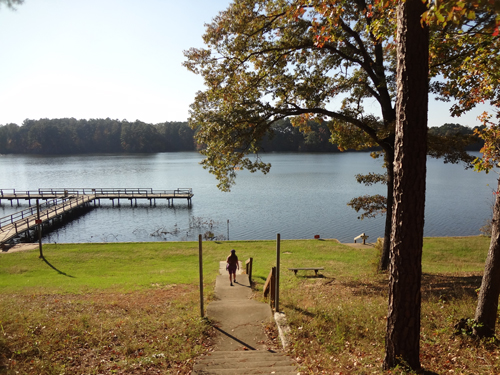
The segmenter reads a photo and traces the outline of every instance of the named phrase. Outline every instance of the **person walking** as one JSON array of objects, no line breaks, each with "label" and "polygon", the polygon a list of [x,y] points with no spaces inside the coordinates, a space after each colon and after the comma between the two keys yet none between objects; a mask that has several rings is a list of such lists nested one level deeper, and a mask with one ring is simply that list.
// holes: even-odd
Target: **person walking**
[{"label": "person walking", "polygon": [[239,261],[234,249],[232,249],[230,254],[227,258],[226,263],[227,261],[226,268],[228,270],[229,274],[230,285],[233,286],[233,280],[236,284],[236,272],[237,268],[239,271]]}]

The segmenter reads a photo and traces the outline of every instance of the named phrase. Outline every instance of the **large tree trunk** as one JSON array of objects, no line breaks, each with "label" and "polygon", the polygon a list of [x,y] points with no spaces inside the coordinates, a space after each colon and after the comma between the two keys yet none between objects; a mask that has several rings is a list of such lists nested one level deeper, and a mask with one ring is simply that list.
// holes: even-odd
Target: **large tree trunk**
[{"label": "large tree trunk", "polygon": [[388,155],[386,152],[387,176],[387,203],[386,201],[387,208],[385,226],[384,235],[384,239],[381,257],[379,261],[378,270],[381,271],[385,271],[388,269],[390,256],[390,247],[391,241],[392,223],[393,201],[394,183],[394,160],[393,155]]},{"label": "large tree trunk", "polygon": [[390,259],[389,308],[387,320],[385,370],[401,365],[416,370],[420,369],[419,352],[421,291],[421,262],[423,239],[425,194],[427,131],[428,83],[428,29],[420,24],[420,15],[427,9],[421,0],[400,0],[398,7],[397,94],[396,108],[397,112],[394,170],[394,202],[392,220],[392,237]]},{"label": "large tree trunk", "polygon": [[481,286],[475,316],[475,321],[481,325],[474,329],[476,335],[483,337],[491,337],[495,335],[495,325],[497,317],[498,306],[500,291],[500,194],[500,180],[499,178],[493,214],[491,239]]}]

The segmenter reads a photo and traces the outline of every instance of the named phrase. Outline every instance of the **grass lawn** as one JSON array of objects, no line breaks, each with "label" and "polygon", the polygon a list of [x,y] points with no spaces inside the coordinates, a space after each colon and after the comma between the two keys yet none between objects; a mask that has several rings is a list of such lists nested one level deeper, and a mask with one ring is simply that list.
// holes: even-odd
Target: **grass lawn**
[{"label": "grass lawn", "polygon": [[[0,374],[39,374],[158,373],[187,374],[191,371],[193,359],[212,346],[213,329],[207,321],[199,318],[198,244],[193,242],[70,244],[44,245],[45,260],[38,258],[38,250],[0,255]],[[385,325],[387,310],[387,274],[376,274],[377,254],[375,249],[354,249],[330,240],[294,240],[281,242],[281,306],[287,316],[291,329],[291,354],[298,362],[303,373],[350,374],[380,374],[384,351]],[[466,335],[455,335],[453,326],[460,318],[473,317],[477,298],[475,290],[479,287],[489,242],[485,237],[426,238],[424,242],[423,265],[421,351],[422,364],[427,370],[439,373],[483,374],[500,372],[500,351],[494,342],[477,342]],[[276,256],[276,241],[203,242],[204,277],[206,304],[210,301],[219,261],[224,259],[234,247],[241,261],[254,257],[255,298],[261,299],[263,285]],[[299,272],[296,277],[287,267],[325,266],[320,278],[313,277],[314,272]]]}]

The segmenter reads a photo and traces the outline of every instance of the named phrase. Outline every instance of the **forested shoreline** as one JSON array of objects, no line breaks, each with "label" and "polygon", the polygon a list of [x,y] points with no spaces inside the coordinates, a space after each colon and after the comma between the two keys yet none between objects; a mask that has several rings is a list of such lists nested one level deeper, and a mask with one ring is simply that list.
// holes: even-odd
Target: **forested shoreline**
[{"label": "forested shoreline", "polygon": [[[0,126],[0,154],[74,154],[97,153],[146,153],[188,151],[200,150],[204,145],[198,145],[194,138],[196,130],[191,128],[187,122],[167,122],[156,124],[150,124],[139,121],[131,122],[124,120],[102,119],[80,120],[72,118],[25,120],[22,125],[10,124]],[[330,142],[330,131],[327,123],[310,122],[310,132],[304,133],[290,123],[290,119],[283,119],[272,126],[272,133],[265,137],[261,145],[263,152],[339,152],[338,146]],[[440,127],[429,128],[429,133],[440,136],[449,137],[457,134],[470,135],[475,130],[458,124],[445,124]],[[482,146],[481,141],[469,146],[468,151],[479,150]]]}]

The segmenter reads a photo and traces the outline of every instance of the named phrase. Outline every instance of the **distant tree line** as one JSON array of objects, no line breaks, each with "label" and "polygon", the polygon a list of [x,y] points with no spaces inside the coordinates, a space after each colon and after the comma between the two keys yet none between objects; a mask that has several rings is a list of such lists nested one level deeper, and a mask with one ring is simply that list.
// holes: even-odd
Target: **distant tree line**
[{"label": "distant tree line", "polygon": [[[72,118],[25,120],[21,126],[10,124],[0,126],[0,154],[70,154],[93,153],[145,153],[187,151],[192,151],[202,148],[204,145],[197,145],[194,136],[197,130],[191,128],[187,122],[166,122],[152,125],[140,121],[130,122],[125,120],[101,119],[79,120]],[[288,118],[275,123],[270,132],[263,140],[261,146],[263,152],[339,152],[337,145],[330,143],[330,133],[327,122],[319,123],[313,121],[309,123],[310,132],[304,133],[292,125]],[[449,137],[457,134],[468,135],[473,134],[474,129],[457,124],[445,124],[440,127],[429,128],[429,133],[436,135]],[[468,146],[468,150],[478,150],[483,146],[479,139],[477,142]]]},{"label": "distant tree line", "polygon": [[59,154],[100,153],[148,153],[178,151],[189,151],[197,149],[193,137],[195,131],[185,122],[167,122],[154,125],[138,121],[133,122],[114,120],[109,118],[103,119],[77,120],[73,118],[55,119],[25,120],[21,126],[14,124],[5,125],[0,127],[0,153]]},{"label": "distant tree line", "polygon": [[478,151],[482,148],[484,144],[484,140],[478,137],[474,136],[475,129],[483,129],[486,127],[484,125],[473,128],[468,127],[457,124],[451,123],[447,123],[439,127],[435,127],[429,128],[429,134],[432,135],[450,138],[461,135],[466,136],[471,136],[475,141],[466,146],[466,151]]}]

